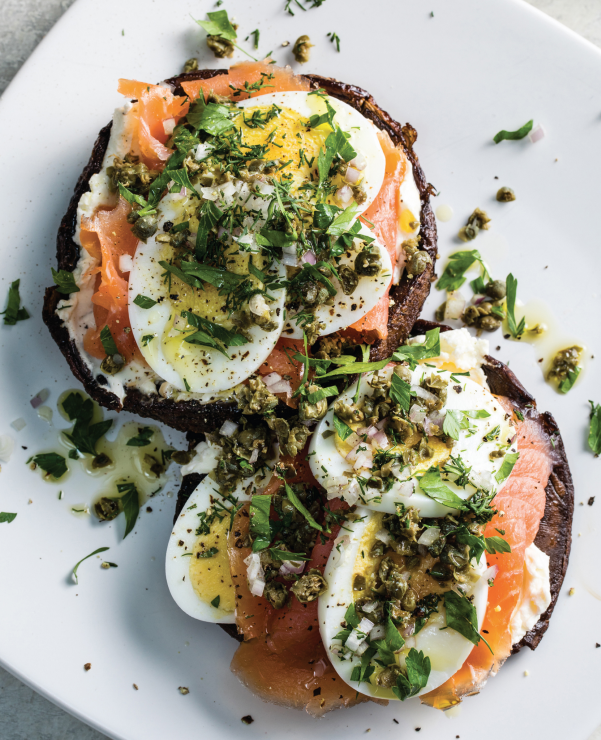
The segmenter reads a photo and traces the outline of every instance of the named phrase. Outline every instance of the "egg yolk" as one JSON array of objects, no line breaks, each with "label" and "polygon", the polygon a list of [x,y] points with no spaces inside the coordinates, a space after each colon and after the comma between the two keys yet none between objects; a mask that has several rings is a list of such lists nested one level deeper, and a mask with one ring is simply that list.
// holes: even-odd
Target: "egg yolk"
[{"label": "egg yolk", "polygon": [[[228,532],[230,521],[229,517],[225,516],[220,520],[216,520],[211,526],[210,534],[200,536],[195,543],[190,562],[189,577],[194,590],[202,602],[210,603],[219,596],[219,609],[230,614],[235,608],[235,601],[234,590],[231,578],[227,546]],[[211,557],[203,557],[201,556],[213,547],[218,551]]]}]

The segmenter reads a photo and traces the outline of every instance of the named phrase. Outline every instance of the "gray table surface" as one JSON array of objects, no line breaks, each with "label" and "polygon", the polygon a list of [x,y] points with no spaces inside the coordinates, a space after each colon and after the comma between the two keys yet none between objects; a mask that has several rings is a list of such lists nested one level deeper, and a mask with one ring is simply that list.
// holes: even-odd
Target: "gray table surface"
[{"label": "gray table surface", "polygon": [[[0,667],[0,740],[103,740],[104,736],[79,721],[45,699]],[[21,66],[42,39],[74,0],[0,0],[0,94],[4,91]],[[528,0],[531,4],[553,17],[601,48],[601,0]],[[600,727],[589,740],[601,740]]]}]

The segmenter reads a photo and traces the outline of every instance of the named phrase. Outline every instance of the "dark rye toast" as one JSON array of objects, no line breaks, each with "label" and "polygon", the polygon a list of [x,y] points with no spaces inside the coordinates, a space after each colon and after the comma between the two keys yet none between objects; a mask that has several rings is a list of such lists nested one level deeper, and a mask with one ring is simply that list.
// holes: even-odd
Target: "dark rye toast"
[{"label": "dark rye toast", "polygon": [[[360,88],[317,75],[305,75],[314,89],[321,88],[352,106],[389,134],[396,146],[401,147],[412,164],[421,202],[421,248],[427,251],[432,262],[422,274],[409,279],[405,273],[399,284],[391,289],[390,296],[395,302],[390,311],[388,324],[389,334],[386,340],[376,342],[372,347],[371,358],[378,359],[388,356],[406,339],[429,293],[437,253],[435,220],[430,203],[431,186],[427,182],[412,147],[418,133],[409,125],[402,126],[377,104],[371,95]],[[133,387],[127,387],[123,402],[106,387],[107,383],[103,375],[93,376],[63,323],[56,313],[57,304],[64,296],[53,286],[46,289],[43,310],[43,319],[76,378],[83,384],[87,393],[101,405],[115,411],[126,410],[147,418],[152,418],[180,431],[202,433],[217,429],[227,419],[237,421],[241,415],[234,401],[217,401],[206,404],[196,400],[177,401],[163,398],[157,394],[147,395]],[[80,248],[74,241],[78,204],[82,195],[89,190],[89,179],[100,171],[109,140],[112,124],[108,123],[100,132],[94,146],[90,159],[79,178],[67,210],[61,222],[57,236],[57,261],[59,270],[73,271],[79,258]],[[196,71],[167,79],[176,94],[185,94],[180,83],[186,80],[208,79],[228,72],[224,69]],[[285,414],[284,404],[280,403],[280,411]]]},{"label": "dark rye toast", "polygon": [[[546,496],[545,512],[534,542],[550,559],[550,580],[551,602],[534,627],[517,643],[513,645],[512,653],[518,653],[524,646],[535,650],[547,629],[565,577],[571,548],[571,535],[574,506],[574,488],[563,442],[559,429],[552,415],[547,412],[540,413],[537,409],[535,400],[506,365],[488,355],[483,366],[491,392],[508,398],[526,416],[539,421],[554,450],[554,467],[545,490]],[[174,521],[178,518],[188,499],[205,475],[192,474],[184,477],[177,497]],[[418,320],[410,333],[416,336],[438,326],[442,332],[451,328],[429,321]],[[234,625],[219,625],[232,637],[241,640]],[[190,448],[194,447],[201,439],[195,435],[189,435]]]}]

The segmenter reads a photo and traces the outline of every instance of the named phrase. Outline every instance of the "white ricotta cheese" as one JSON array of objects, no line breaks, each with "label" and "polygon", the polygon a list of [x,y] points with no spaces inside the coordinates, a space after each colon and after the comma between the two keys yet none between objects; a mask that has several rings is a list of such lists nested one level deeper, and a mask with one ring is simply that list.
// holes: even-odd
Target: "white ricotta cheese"
[{"label": "white ricotta cheese", "polygon": [[510,628],[512,644],[519,642],[529,630],[534,627],[542,613],[547,609],[551,602],[550,583],[550,558],[533,543],[525,550],[524,573],[524,580],[520,599],[511,619]]}]

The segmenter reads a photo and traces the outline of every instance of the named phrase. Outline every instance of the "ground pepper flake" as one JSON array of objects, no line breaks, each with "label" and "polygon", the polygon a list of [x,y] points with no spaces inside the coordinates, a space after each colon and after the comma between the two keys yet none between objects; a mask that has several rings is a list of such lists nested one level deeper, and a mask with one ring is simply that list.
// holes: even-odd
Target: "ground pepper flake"
[{"label": "ground pepper flake", "polygon": [[241,722],[246,725],[251,725],[254,721],[253,717],[250,715],[246,715],[241,718]]},{"label": "ground pepper flake", "polygon": [[91,663],[87,663],[85,664],[84,665],[84,669],[86,672],[90,670],[91,668]]}]

